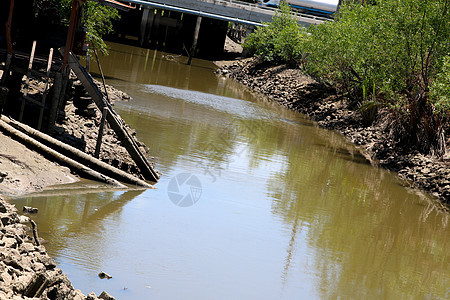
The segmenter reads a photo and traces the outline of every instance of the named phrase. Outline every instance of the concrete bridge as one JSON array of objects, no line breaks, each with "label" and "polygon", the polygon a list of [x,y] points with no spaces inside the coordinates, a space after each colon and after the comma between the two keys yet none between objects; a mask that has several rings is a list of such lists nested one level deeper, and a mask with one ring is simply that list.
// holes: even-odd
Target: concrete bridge
[{"label": "concrete bridge", "polygon": [[[242,1],[232,0],[125,0],[128,2],[152,8],[185,13],[220,20],[257,26],[264,22],[270,22],[275,14],[276,9]],[[300,25],[305,26],[322,23],[326,19],[306,14],[294,13]]]},{"label": "concrete bridge", "polygon": [[[227,31],[229,22],[241,24],[250,31],[256,26],[261,26],[263,22],[270,22],[276,13],[275,9],[237,0],[120,0],[136,6],[136,9],[126,12],[122,12],[122,18],[118,27],[118,32],[123,42],[124,38],[135,39],[139,46],[159,49],[172,52],[188,54],[191,58],[197,54],[203,57],[213,56],[223,51]],[[298,13],[294,14],[301,26],[308,26],[321,23],[327,20],[319,17]]]}]

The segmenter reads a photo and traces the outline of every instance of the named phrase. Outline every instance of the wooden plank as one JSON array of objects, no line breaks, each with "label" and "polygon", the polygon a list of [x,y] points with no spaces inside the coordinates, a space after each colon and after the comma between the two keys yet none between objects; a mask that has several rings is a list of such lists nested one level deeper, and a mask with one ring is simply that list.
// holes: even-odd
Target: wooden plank
[{"label": "wooden plank", "polygon": [[94,157],[98,159],[99,157],[102,141],[104,130],[105,123],[106,121],[106,117],[108,113],[108,109],[109,108],[105,107],[103,109],[101,121],[99,129],[98,135]]},{"label": "wooden plank", "polygon": [[45,85],[42,97],[42,108],[41,108],[39,116],[37,129],[41,131],[43,117],[45,109],[46,99],[48,93],[49,79],[52,62],[53,54],[53,48],[50,49],[50,50],[47,67],[46,72],[46,74]]},{"label": "wooden plank", "polygon": [[[30,77],[30,73],[32,69],[33,61],[35,53],[36,45],[36,41],[33,41],[32,48],[29,61],[27,74],[26,77],[25,89],[24,98],[26,98],[28,91]],[[25,107],[25,101],[22,101],[21,107],[19,115],[19,120],[21,123],[23,119],[23,115]]]},{"label": "wooden plank", "polygon": [[32,88],[37,90],[38,91],[42,93],[45,91],[44,89],[34,84],[30,83],[29,82],[28,87],[32,87]]},{"label": "wooden plank", "polygon": [[4,116],[0,116],[0,121],[2,121],[46,146],[69,158],[105,175],[128,184],[136,185],[140,187],[149,188],[153,188],[152,185],[124,171],[111,166],[104,162],[92,157],[84,152],[62,142],[31,127]]},{"label": "wooden plank", "polygon": [[[37,106],[41,107],[43,106],[42,102],[36,100],[26,95],[24,95],[23,98],[30,102],[32,102],[34,104],[39,105]],[[24,100],[23,104],[25,102]]]},{"label": "wooden plank", "polygon": [[97,107],[102,111],[104,107],[108,108],[109,112],[106,117],[107,121],[118,137],[146,179],[157,182],[160,177],[153,168],[140,150],[134,138],[125,127],[125,123],[123,121],[117,114],[109,103],[104,99],[103,95],[96,84],[94,82],[92,77],[80,63],[76,57],[70,52],[68,58],[68,64],[75,73],[85,89],[92,98]]}]

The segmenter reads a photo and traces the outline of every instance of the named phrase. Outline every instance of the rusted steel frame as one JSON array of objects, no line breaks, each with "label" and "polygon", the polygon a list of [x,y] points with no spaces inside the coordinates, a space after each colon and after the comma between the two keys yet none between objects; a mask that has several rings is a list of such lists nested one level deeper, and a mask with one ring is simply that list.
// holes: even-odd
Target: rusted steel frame
[{"label": "rusted steel frame", "polygon": [[79,8],[87,1],[85,0],[73,0],[72,3],[72,9],[71,13],[69,26],[64,54],[63,67],[62,67],[65,72],[66,68],[69,52],[71,52],[73,47],[76,29],[77,26],[80,18]]},{"label": "rusted steel frame", "polygon": [[12,55],[13,51],[12,44],[12,40],[11,31],[13,14],[15,2],[15,0],[11,0],[10,3],[10,7],[9,11],[8,20],[6,24],[6,32],[7,50],[9,55]]}]

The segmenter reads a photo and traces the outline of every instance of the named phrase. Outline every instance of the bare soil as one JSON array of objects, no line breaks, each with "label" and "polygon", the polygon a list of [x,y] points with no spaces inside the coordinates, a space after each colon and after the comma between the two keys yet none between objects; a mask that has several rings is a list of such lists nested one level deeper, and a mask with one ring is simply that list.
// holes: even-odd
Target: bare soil
[{"label": "bare soil", "polygon": [[61,166],[47,159],[43,156],[29,149],[25,146],[0,132],[0,194],[11,196],[16,196],[42,190],[46,187],[58,184],[72,183],[78,180],[76,176],[72,175],[69,169]]}]

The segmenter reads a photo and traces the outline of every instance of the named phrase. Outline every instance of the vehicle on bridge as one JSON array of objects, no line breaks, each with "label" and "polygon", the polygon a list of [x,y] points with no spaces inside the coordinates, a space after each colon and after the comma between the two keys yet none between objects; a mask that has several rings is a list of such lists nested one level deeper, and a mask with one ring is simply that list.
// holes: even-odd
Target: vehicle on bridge
[{"label": "vehicle on bridge", "polygon": [[[318,16],[322,16],[326,17],[331,18],[334,13],[338,10],[341,0],[284,0],[294,10],[301,12]],[[271,7],[279,7],[281,0],[257,0],[260,5]]]}]

